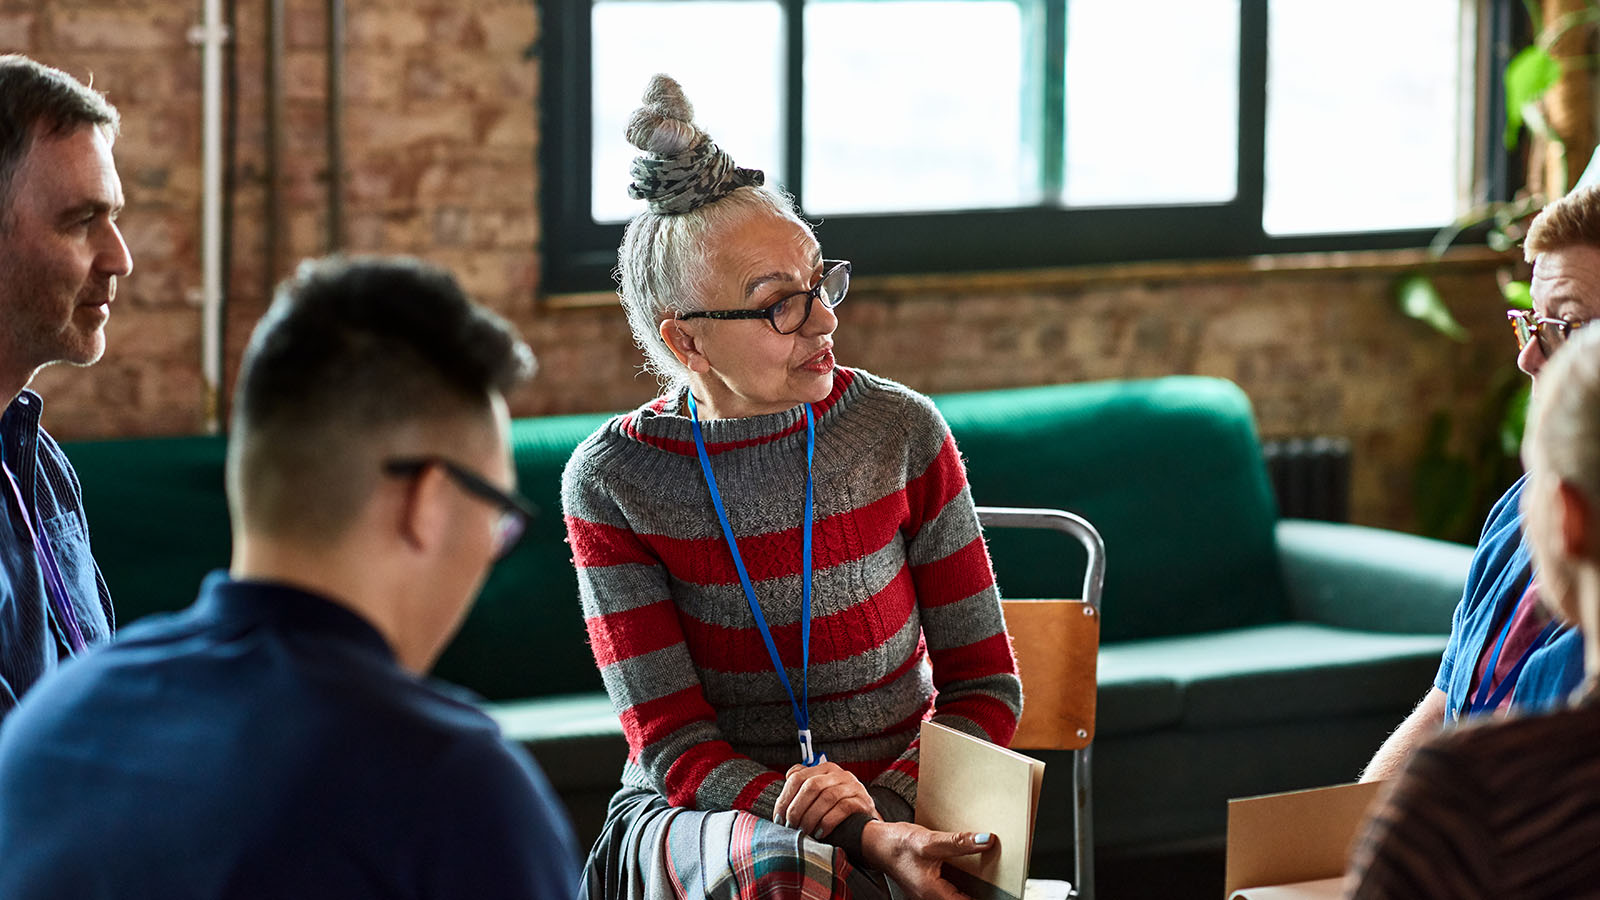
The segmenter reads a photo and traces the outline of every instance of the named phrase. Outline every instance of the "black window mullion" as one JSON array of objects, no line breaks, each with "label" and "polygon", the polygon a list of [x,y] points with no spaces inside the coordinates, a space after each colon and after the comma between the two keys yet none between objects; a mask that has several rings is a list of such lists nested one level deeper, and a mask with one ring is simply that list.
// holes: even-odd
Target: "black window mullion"
[{"label": "black window mullion", "polygon": [[[1426,246],[1432,231],[1267,237],[1263,228],[1269,0],[1240,0],[1238,165],[1236,197],[1224,204],[1081,209],[1064,207],[1066,111],[1065,65],[1069,0],[1017,0],[1031,32],[1025,46],[1029,96],[1019,99],[1030,123],[1022,137],[1038,149],[1043,203],[1019,208],[900,214],[830,216],[828,246],[871,265],[875,273],[960,271],[1108,263],[1130,260],[1234,257],[1244,254]],[[542,286],[548,292],[607,289],[623,227],[591,220],[592,171],[592,10],[595,0],[539,0],[543,31],[529,54],[540,58],[540,165]],[[782,171],[772,178],[804,203],[805,0],[779,0],[784,30],[783,97]],[[1515,158],[1498,146],[1499,128],[1490,127],[1485,165],[1493,194],[1502,198],[1521,181]],[[1500,57],[1517,44],[1513,34],[1520,19],[1512,0],[1479,0],[1491,21],[1493,52]],[[1504,122],[1499,77],[1505,59],[1497,58],[1489,66],[1491,123]]]},{"label": "black window mullion", "polygon": [[1263,225],[1267,80],[1268,62],[1268,0],[1240,0],[1239,60],[1239,90],[1236,207],[1239,213],[1235,227],[1241,228],[1249,243],[1260,249],[1264,248],[1266,237]]},{"label": "black window mullion", "polygon": [[1065,76],[1067,33],[1067,0],[1045,0],[1043,20],[1044,28],[1041,95],[1041,185],[1044,205],[1053,206],[1060,202],[1065,182],[1065,135],[1067,126],[1065,113],[1066,93]]},{"label": "black window mullion", "polygon": [[803,169],[805,113],[804,98],[805,0],[782,0],[785,28],[786,59],[785,64],[785,102],[783,156],[783,186],[795,199],[797,204],[804,208],[804,178]]}]

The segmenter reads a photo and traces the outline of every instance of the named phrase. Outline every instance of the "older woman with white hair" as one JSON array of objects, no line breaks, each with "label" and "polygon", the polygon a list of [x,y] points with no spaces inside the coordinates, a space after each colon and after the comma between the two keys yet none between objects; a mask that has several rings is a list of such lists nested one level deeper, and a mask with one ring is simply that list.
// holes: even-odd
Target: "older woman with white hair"
[{"label": "older woman with white hair", "polygon": [[692,111],[675,81],[657,75],[628,127],[628,139],[645,154],[635,161],[630,194],[650,205],[630,222],[619,256],[620,294],[635,338],[665,389],[655,401],[608,422],[576,450],[564,474],[563,499],[592,649],[629,741],[630,754],[584,878],[589,898],[886,896],[891,885],[916,898],[960,896],[940,875],[940,861],[993,846],[990,835],[937,833],[911,824],[918,779],[918,729],[924,717],[1003,745],[1013,733],[1022,698],[985,547],[958,452],[944,421],[926,398],[899,384],[834,363],[834,334],[850,283],[851,263],[823,258],[817,239],[787,196],[764,187],[762,173],[737,167],[692,121]]},{"label": "older woman with white hair", "polygon": [[1579,328],[1542,371],[1522,450],[1530,479],[1522,497],[1525,533],[1541,575],[1541,599],[1549,616],[1580,628],[1586,678],[1567,709],[1548,714],[1486,719],[1435,738],[1416,752],[1379,803],[1353,857],[1347,884],[1350,896],[1364,900],[1383,898],[1571,898],[1600,896],[1600,708],[1600,328]]}]

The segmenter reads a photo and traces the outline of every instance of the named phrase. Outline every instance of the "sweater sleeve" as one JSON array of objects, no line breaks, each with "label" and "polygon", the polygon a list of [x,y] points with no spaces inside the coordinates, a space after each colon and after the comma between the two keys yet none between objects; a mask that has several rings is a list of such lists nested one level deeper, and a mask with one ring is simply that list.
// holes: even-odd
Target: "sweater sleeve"
[{"label": "sweater sleeve", "polygon": [[[929,405],[934,421],[928,430],[938,442],[928,465],[908,479],[906,490],[910,519],[906,534],[908,560],[937,693],[933,721],[1005,746],[1014,735],[1022,701],[1022,689],[1003,619],[993,571],[957,447],[946,423]],[[907,818],[915,805],[920,746],[916,740],[871,786],[876,797],[886,790],[903,799]],[[882,801],[878,805],[886,817],[903,811],[886,809]]]},{"label": "sweater sleeve", "polygon": [[629,759],[647,774],[654,788],[675,806],[707,810],[742,809],[770,819],[782,785],[782,775],[735,751],[721,732],[689,652],[671,595],[666,568],[628,524],[623,512],[593,477],[582,476],[580,466],[569,465],[562,487],[565,516],[591,648],[629,745]]},{"label": "sweater sleeve", "polygon": [[1468,766],[1437,741],[1416,751],[1394,783],[1376,801],[1362,836],[1352,850],[1345,882],[1345,895],[1356,900],[1384,900],[1409,897],[1466,898],[1497,896],[1497,875],[1503,874],[1496,851],[1485,832],[1485,823],[1493,820],[1493,811],[1485,807],[1483,783]]}]

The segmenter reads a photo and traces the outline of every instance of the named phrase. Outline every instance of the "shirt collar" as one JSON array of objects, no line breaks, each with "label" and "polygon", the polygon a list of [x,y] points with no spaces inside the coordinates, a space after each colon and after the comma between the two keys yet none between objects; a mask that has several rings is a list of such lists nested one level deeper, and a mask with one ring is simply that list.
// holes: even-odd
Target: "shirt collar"
[{"label": "shirt collar", "polygon": [[354,611],[324,596],[282,583],[262,580],[237,580],[220,570],[209,574],[202,584],[195,608],[198,615],[206,619],[243,623],[269,623],[288,626],[297,630],[323,633],[342,638],[364,647],[390,661],[396,660],[393,649],[371,623]]}]

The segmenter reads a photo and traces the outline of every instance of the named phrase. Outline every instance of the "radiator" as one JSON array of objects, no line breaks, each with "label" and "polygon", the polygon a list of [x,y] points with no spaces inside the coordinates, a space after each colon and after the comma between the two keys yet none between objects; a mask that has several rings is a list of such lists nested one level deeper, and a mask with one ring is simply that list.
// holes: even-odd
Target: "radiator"
[{"label": "radiator", "polygon": [[1347,439],[1334,437],[1311,437],[1280,439],[1263,441],[1262,450],[1281,516],[1288,518],[1303,518],[1337,522],[1348,522],[1350,481],[1350,445]]}]

